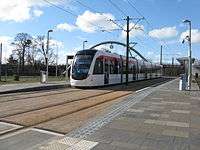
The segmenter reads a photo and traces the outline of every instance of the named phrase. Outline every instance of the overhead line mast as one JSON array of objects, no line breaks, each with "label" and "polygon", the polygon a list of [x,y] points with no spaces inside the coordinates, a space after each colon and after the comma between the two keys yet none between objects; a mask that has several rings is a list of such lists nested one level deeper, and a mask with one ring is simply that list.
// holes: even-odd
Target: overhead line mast
[{"label": "overhead line mast", "polygon": [[[144,19],[144,17],[140,18],[131,18],[128,16],[124,19],[122,20],[126,20],[126,28],[125,30],[122,26],[115,22],[117,20],[109,20],[119,27],[125,32],[126,32],[126,85],[128,85],[128,81],[129,67],[129,62],[128,64],[129,60],[129,51],[130,53],[129,48],[129,43],[130,45],[129,39],[131,30],[136,29],[140,29],[136,27],[139,22]],[[133,27],[130,28],[130,20],[134,20],[132,19],[137,19],[137,20]]]},{"label": "overhead line mast", "polygon": [[129,60],[129,31],[130,33],[129,24],[130,19],[128,15],[126,19],[127,23],[127,27],[126,32],[127,32],[126,43],[127,47],[126,48],[126,85],[128,85],[128,80],[129,68],[129,64],[128,66],[129,62],[128,64]]}]

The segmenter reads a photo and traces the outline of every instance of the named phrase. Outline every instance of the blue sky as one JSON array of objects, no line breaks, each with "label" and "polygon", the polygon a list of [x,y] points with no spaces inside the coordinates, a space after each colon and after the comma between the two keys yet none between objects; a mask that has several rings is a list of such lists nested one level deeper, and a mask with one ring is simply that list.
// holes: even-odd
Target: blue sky
[{"label": "blue sky", "polygon": [[[192,43],[193,57],[200,59],[200,30],[199,13],[200,1],[196,0],[129,0],[133,6],[137,8],[140,13],[130,6],[127,0],[110,0],[124,12],[122,13],[117,9],[107,0],[48,0],[49,2],[73,13],[74,15],[64,12],[57,8],[51,6],[43,0],[1,0],[0,13],[0,40],[4,45],[4,51],[3,55],[4,59],[12,52],[12,46],[9,45],[15,35],[20,32],[25,32],[30,34],[33,36],[42,35],[46,35],[48,29],[54,29],[54,32],[50,34],[53,40],[52,43],[57,43],[59,50],[59,63],[64,63],[66,54],[73,54],[78,50],[82,48],[82,42],[87,39],[86,47],[89,47],[95,44],[103,41],[112,40],[119,41],[125,43],[126,41],[123,31],[111,31],[109,30],[118,28],[117,26],[106,20],[113,19],[121,19],[125,18],[125,14],[131,17],[141,17],[141,13],[146,18],[149,24],[144,20],[140,21],[136,26],[144,30],[132,30],[130,41],[138,43],[135,48],[147,58],[155,62],[159,62],[160,45],[163,44],[163,58],[165,62],[170,62],[173,57],[187,56],[187,43],[181,44],[181,39],[187,36],[188,25],[182,23],[182,19],[188,19],[192,21]],[[124,47],[115,46],[113,51],[124,54],[125,50]],[[109,31],[111,32],[102,32],[101,29],[95,26],[100,26]],[[126,21],[119,21],[120,25],[124,27]],[[132,20],[130,26],[132,26],[136,23]],[[80,3],[84,4],[87,8],[80,4]]]}]

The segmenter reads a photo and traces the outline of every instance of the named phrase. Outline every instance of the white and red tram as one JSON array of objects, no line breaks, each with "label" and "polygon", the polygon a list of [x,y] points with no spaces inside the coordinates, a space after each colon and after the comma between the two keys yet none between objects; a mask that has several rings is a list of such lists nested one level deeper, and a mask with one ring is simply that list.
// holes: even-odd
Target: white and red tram
[{"label": "white and red tram", "polygon": [[[126,58],[123,56],[117,54],[104,51],[100,50],[81,50],[83,51],[78,51],[75,56],[73,62],[71,66],[70,79],[71,86],[80,87],[85,87],[102,86],[116,84],[121,84],[126,82]],[[129,61],[129,68],[128,81],[130,82],[134,81],[160,77],[161,75],[161,66],[159,65],[148,62],[142,60],[138,60],[135,58],[130,58]]]}]

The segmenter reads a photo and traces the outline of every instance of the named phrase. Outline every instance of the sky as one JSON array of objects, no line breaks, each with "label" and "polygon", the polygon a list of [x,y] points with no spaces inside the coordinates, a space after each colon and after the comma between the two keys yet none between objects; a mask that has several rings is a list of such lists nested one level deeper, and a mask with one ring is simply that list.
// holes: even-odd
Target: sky
[{"label": "sky", "polygon": [[[84,47],[89,48],[98,43],[111,40],[126,43],[126,33],[122,29],[126,30],[126,16],[130,16],[130,28],[134,27],[130,32],[130,42],[137,42],[135,49],[148,59],[154,62],[159,62],[160,54],[160,46],[163,45],[163,61],[167,63],[171,62],[172,58],[182,57],[187,56],[188,46],[188,41],[182,44],[182,40],[188,35],[188,24],[181,23],[185,19],[191,20],[192,24],[192,56],[195,58],[200,59],[200,24],[199,20],[200,16],[199,9],[200,5],[200,1],[196,0],[0,0],[0,42],[3,43],[3,63],[12,52],[13,48],[10,44],[13,40],[17,33],[23,32],[29,34],[34,37],[40,35],[46,35],[49,29],[53,29],[53,33],[50,33],[51,39],[50,45],[56,44],[58,48],[59,64],[65,64],[66,55],[73,55],[77,51],[82,49],[83,41],[88,40]],[[113,45],[114,47],[111,51],[121,54],[125,54],[125,48],[117,45]],[[100,46],[99,49],[111,47],[109,45]],[[146,19],[137,20],[143,17]],[[114,23],[109,20],[114,20]]]}]

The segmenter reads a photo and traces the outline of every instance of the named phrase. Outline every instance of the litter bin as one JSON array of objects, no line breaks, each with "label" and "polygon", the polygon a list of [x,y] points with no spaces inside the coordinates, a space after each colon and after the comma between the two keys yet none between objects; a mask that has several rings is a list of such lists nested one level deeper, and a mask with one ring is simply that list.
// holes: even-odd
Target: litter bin
[{"label": "litter bin", "polygon": [[46,83],[46,72],[44,71],[39,72],[41,73],[40,78],[40,82],[42,83]]},{"label": "litter bin", "polygon": [[186,90],[186,82],[187,84],[186,79],[186,74],[181,74],[179,80],[180,78],[179,83],[179,89],[180,91],[185,90]]}]

